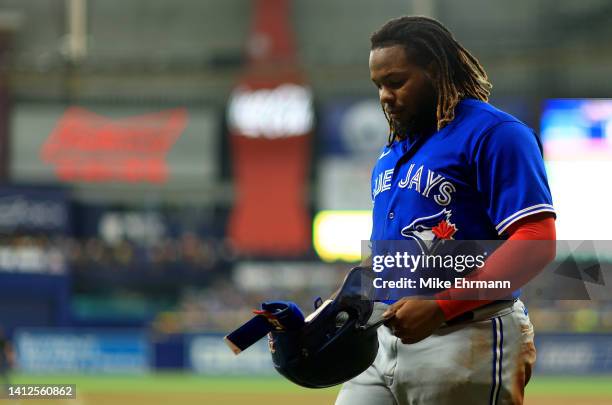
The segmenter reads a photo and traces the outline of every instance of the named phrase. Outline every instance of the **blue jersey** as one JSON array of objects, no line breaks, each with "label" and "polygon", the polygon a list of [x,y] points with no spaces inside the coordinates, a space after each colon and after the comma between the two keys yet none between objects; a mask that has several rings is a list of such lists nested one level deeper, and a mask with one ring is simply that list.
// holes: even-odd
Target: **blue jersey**
[{"label": "blue jersey", "polygon": [[455,110],[455,119],[442,129],[422,139],[397,141],[383,149],[373,170],[371,183],[373,207],[373,227],[371,237],[374,254],[385,254],[376,251],[376,241],[402,240],[433,241],[438,239],[487,240],[503,239],[505,230],[517,220],[536,213],[554,212],[542,156],[542,146],[534,131],[514,117],[495,108],[487,103],[473,99],[467,99],[460,102]]}]

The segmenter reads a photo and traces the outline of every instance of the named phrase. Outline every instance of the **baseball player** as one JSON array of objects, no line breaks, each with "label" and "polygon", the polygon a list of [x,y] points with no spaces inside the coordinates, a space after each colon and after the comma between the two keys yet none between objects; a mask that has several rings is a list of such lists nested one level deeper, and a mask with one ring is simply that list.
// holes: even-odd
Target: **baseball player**
[{"label": "baseball player", "polygon": [[[391,130],[387,144],[382,150],[372,173],[373,225],[371,241],[419,239],[512,240],[539,240],[548,242],[536,245],[504,242],[486,261],[483,268],[474,273],[475,278],[497,280],[517,278],[524,283],[530,276],[516,276],[525,268],[541,269],[555,257],[555,214],[545,172],[540,141],[531,129],[514,117],[487,103],[491,85],[481,64],[452,35],[440,22],[424,17],[402,17],[389,21],[372,35],[369,68]],[[526,387],[535,361],[534,332],[525,307],[515,292],[495,300],[448,299],[457,296],[444,292],[429,300],[410,295],[392,302],[385,314],[388,323],[378,331],[379,348],[376,360],[364,373],[344,384],[336,401],[336,405],[493,404],[522,404]]]}]

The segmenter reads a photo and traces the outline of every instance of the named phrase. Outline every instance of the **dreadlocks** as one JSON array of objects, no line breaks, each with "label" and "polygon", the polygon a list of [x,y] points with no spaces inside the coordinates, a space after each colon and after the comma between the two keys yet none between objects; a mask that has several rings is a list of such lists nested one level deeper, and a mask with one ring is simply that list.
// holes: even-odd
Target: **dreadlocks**
[{"label": "dreadlocks", "polygon": [[[416,16],[405,16],[390,20],[370,36],[372,49],[401,45],[419,66],[426,67],[433,62],[438,74],[435,84],[437,96],[436,117],[438,131],[454,119],[455,107],[462,98],[473,98],[487,102],[492,86],[484,69],[477,59],[455,40],[450,31],[439,22],[431,18]],[[396,136],[393,124],[383,107],[384,114],[390,126],[389,143],[392,143]]]}]

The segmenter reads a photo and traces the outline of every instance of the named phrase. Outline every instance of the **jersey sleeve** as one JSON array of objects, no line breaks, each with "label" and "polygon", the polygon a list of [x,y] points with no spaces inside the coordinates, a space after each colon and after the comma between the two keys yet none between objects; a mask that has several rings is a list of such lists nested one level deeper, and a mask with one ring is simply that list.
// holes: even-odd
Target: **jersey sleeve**
[{"label": "jersey sleeve", "polygon": [[541,146],[534,132],[523,123],[510,121],[499,123],[486,133],[476,150],[475,161],[477,187],[483,197],[487,212],[497,231],[500,235],[513,223],[523,218],[536,213],[547,212],[555,213],[542,156]]}]

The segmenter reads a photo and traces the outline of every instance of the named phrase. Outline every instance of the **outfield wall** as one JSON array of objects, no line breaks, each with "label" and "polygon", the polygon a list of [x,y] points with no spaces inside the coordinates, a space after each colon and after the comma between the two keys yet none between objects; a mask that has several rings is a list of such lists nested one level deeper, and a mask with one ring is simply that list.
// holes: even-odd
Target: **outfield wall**
[{"label": "outfield wall", "polygon": [[[37,328],[20,330],[15,334],[16,368],[25,373],[54,373],[69,372],[98,373],[146,373],[154,370],[181,369],[205,375],[227,375],[262,376],[275,374],[268,350],[267,338],[262,340],[236,357],[224,343],[222,334],[183,334],[163,337],[151,334],[144,330],[122,329],[96,329],[78,330]],[[535,373],[543,375],[583,375],[612,374],[612,334],[561,334],[541,333],[536,336],[537,360]]]}]

